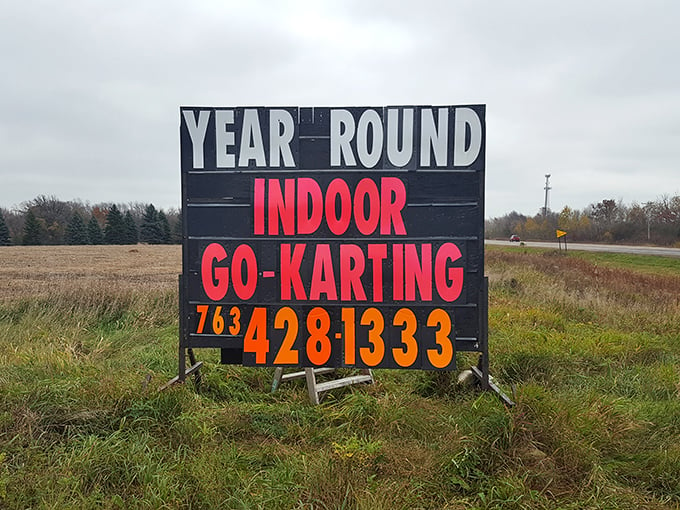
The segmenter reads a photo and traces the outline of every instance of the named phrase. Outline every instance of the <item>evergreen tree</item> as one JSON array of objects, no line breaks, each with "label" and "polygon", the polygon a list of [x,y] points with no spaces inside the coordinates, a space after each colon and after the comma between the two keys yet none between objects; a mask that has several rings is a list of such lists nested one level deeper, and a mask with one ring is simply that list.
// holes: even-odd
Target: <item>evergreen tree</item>
[{"label": "evergreen tree", "polygon": [[104,240],[106,244],[124,244],[126,240],[126,230],[123,216],[115,204],[111,206],[108,212],[104,232]]},{"label": "evergreen tree", "polygon": [[93,245],[99,245],[103,244],[103,234],[100,226],[98,221],[94,215],[92,215],[90,221],[88,222],[87,229],[89,243]]},{"label": "evergreen tree", "polygon": [[70,245],[84,245],[89,244],[88,231],[85,223],[82,217],[78,211],[75,211],[69,223],[66,228],[66,243]]},{"label": "evergreen tree", "polygon": [[128,244],[137,244],[139,240],[139,234],[137,226],[130,210],[127,210],[124,217],[125,228],[126,232],[125,243]]},{"label": "evergreen tree", "polygon": [[162,235],[161,240],[161,244],[170,244],[171,240],[171,231],[168,219],[164,212],[160,210],[157,216],[160,230]]},{"label": "evergreen tree", "polygon": [[149,204],[146,208],[142,220],[140,235],[141,242],[152,244],[161,244],[163,241],[163,233],[160,224],[157,211],[153,205]]},{"label": "evergreen tree", "polygon": [[42,245],[42,226],[31,209],[29,209],[25,217],[23,244],[26,245]]},{"label": "evergreen tree", "polygon": [[11,244],[10,234],[9,229],[5,221],[1,211],[0,212],[0,246],[7,246]]}]

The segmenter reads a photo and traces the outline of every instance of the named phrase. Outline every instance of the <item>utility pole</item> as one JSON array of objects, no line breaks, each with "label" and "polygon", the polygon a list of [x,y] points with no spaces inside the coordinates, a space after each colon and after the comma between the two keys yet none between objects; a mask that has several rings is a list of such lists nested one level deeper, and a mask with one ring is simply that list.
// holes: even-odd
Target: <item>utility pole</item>
[{"label": "utility pole", "polygon": [[549,185],[549,179],[551,176],[551,174],[545,174],[546,181],[544,191],[545,189],[545,202],[544,206],[543,213],[544,218],[547,217],[548,207],[548,200],[549,190],[551,190],[551,188]]},{"label": "utility pole", "polygon": [[651,239],[651,223],[653,207],[653,202],[647,202],[644,207],[643,210],[644,210],[647,222],[647,239],[649,243]]}]

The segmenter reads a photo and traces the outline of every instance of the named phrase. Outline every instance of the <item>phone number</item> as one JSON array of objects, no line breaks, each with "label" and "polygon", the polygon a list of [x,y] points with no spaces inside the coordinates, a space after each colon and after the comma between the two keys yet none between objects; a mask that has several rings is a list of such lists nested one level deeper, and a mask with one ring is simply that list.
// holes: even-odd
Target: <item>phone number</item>
[{"label": "phone number", "polygon": [[196,304],[195,334],[242,336],[243,364],[253,366],[325,366],[455,369],[455,347],[454,324],[450,313],[440,308],[414,310],[409,307],[380,309],[373,307],[345,307],[294,309],[290,307],[244,307]]}]

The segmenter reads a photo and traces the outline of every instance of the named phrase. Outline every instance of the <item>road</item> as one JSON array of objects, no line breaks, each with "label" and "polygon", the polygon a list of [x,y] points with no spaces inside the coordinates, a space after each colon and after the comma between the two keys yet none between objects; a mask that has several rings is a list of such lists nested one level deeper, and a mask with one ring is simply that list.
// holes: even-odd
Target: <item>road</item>
[{"label": "road", "polygon": [[[576,250],[633,254],[650,255],[655,255],[680,258],[680,248],[670,248],[651,246],[613,245],[578,243],[567,243],[568,250]],[[524,245],[528,247],[557,249],[558,245],[557,241],[551,242],[545,242],[525,241]],[[496,240],[486,240],[485,243],[490,245],[519,246],[520,243]]]}]

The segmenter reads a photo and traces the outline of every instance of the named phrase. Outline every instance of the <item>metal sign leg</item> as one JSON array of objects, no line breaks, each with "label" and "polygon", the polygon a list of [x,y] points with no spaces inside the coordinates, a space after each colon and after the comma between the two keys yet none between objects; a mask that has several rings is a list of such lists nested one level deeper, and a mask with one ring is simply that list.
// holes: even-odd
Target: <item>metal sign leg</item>
[{"label": "metal sign leg", "polygon": [[490,375],[489,364],[488,341],[488,277],[484,277],[481,291],[482,295],[480,301],[483,307],[482,313],[480,313],[480,340],[481,354],[477,365],[470,368],[475,377],[479,380],[481,387],[484,391],[494,391],[505,404],[512,407],[516,404],[506,395],[502,391],[493,381]]},{"label": "metal sign leg", "polygon": [[[181,273],[178,278],[178,289],[180,317],[179,330],[179,344],[178,367],[178,375],[173,378],[160,388],[161,391],[177,383],[183,383],[188,375],[195,374],[195,381],[198,386],[201,382],[200,369],[204,363],[197,362],[192,348],[185,347],[186,320],[186,316],[184,308],[182,280]],[[186,366],[186,358],[188,352],[191,365],[188,369]]]},{"label": "metal sign leg", "polygon": [[305,378],[310,400],[313,404],[319,404],[322,393],[333,389],[354,384],[367,383],[374,384],[374,379],[371,369],[362,369],[359,375],[345,377],[317,383],[316,376],[335,372],[335,368],[326,367],[316,368],[306,368],[301,371],[285,374],[283,367],[277,367],[275,371],[274,378],[272,384],[272,393],[277,390],[281,382],[304,377]]}]

